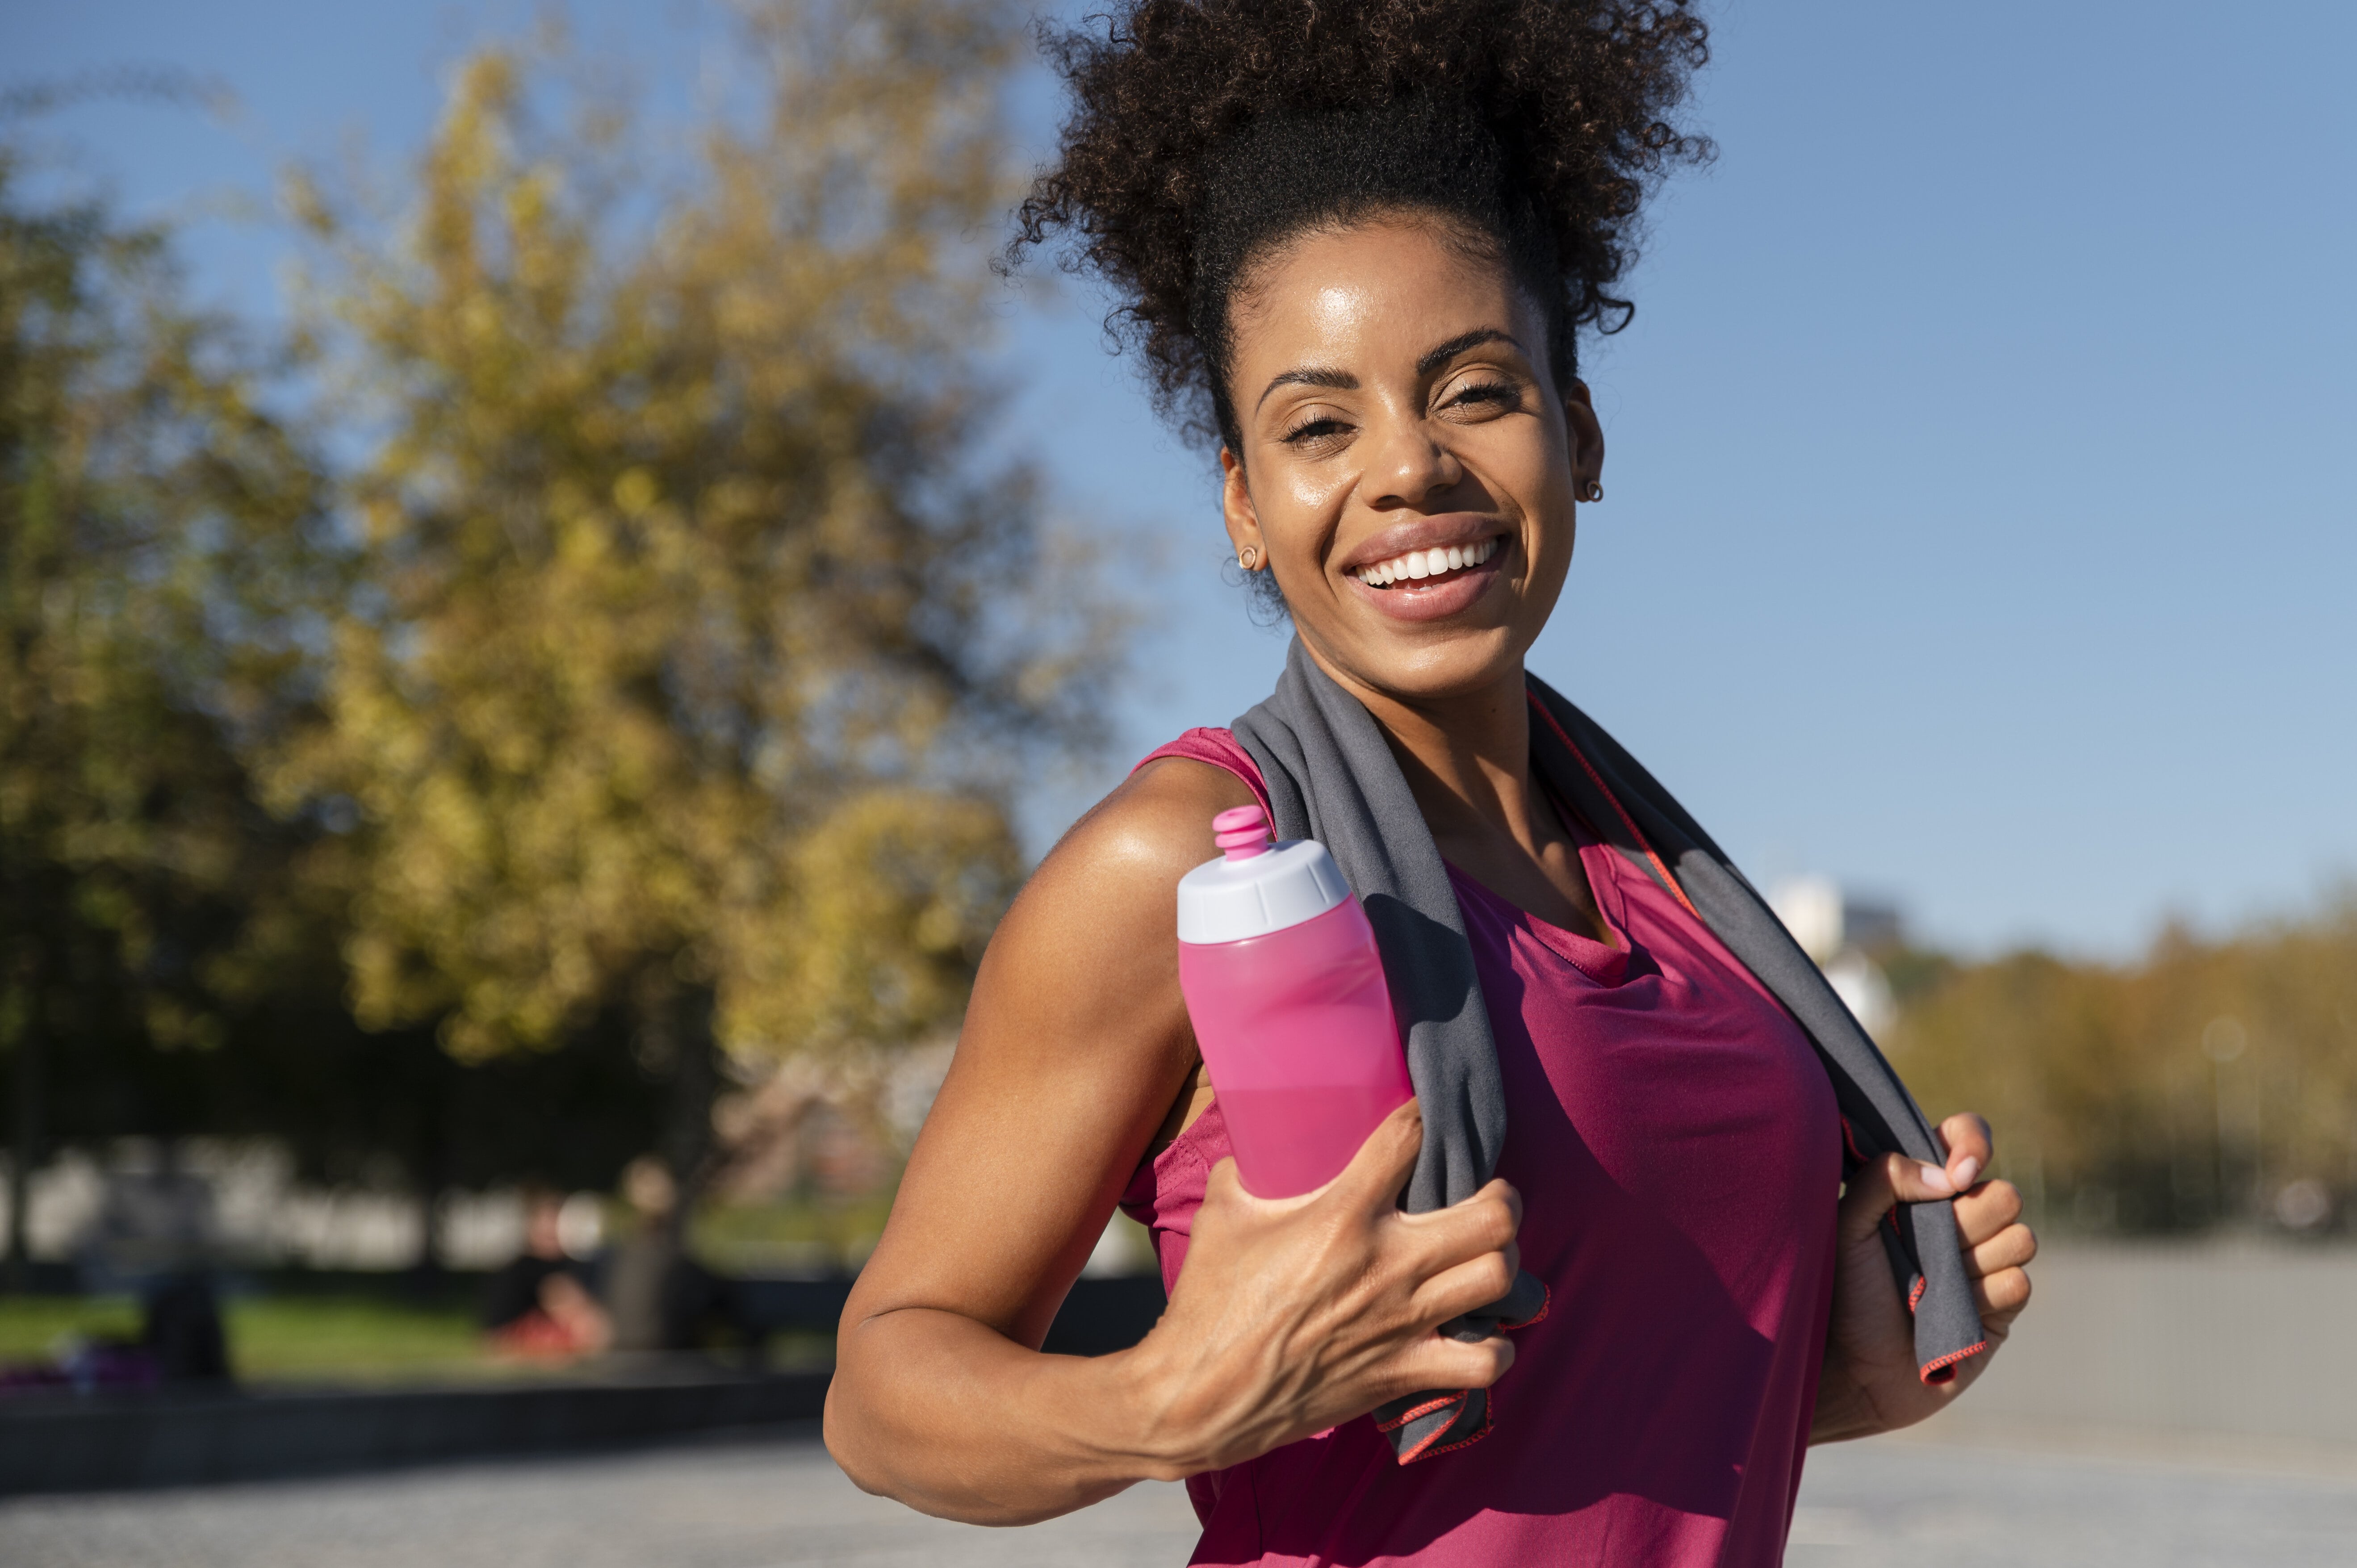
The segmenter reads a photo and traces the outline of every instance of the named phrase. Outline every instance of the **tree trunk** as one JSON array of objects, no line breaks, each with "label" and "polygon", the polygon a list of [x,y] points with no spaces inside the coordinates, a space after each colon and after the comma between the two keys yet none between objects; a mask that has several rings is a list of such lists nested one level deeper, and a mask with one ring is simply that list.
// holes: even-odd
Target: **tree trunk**
[{"label": "tree trunk", "polygon": [[31,1286],[31,1260],[29,1254],[29,1197],[33,1179],[42,1165],[45,1125],[45,1055],[41,1032],[38,1026],[27,1026],[16,1044],[14,1089],[15,1111],[7,1215],[8,1234],[5,1285],[9,1294],[25,1294]]},{"label": "tree trunk", "polygon": [[411,1293],[421,1299],[437,1296],[445,1281],[446,1261],[436,1221],[436,1207],[445,1187],[448,1165],[443,1102],[437,1087],[428,1082],[423,1110],[423,1124],[412,1169],[422,1221],[419,1251],[409,1273]]},{"label": "tree trunk", "polygon": [[710,1157],[713,1152],[712,1112],[717,1090],[718,1067],[713,1027],[714,998],[705,987],[673,988],[658,1000],[648,1023],[662,1031],[664,1050],[671,1061],[670,1100],[659,1153],[674,1177],[677,1197],[668,1219],[674,1240],[683,1244],[689,1218],[710,1176]]}]

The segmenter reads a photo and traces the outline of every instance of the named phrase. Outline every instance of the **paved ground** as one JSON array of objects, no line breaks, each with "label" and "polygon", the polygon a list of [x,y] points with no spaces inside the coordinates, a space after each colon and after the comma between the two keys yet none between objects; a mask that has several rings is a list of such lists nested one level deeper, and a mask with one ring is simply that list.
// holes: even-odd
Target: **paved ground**
[{"label": "paved ground", "polygon": [[[349,1479],[136,1495],[0,1500],[0,1563],[62,1568],[766,1568],[791,1563],[1136,1568],[1183,1563],[1195,1536],[1190,1511],[1177,1487],[1143,1487],[1082,1514],[1022,1531],[980,1530],[932,1521],[856,1492],[807,1435],[786,1434],[589,1459],[470,1466]],[[1905,1563],[1910,1568],[2211,1567],[2290,1568],[2357,1563],[2357,1474],[2292,1476],[2258,1467],[1920,1443],[1876,1443],[1824,1449],[1813,1455],[1788,1561],[1798,1568]]]},{"label": "paved ground", "polygon": [[2213,1461],[1878,1441],[1825,1447],[1811,1454],[1786,1560],[1794,1568],[1842,1568],[1903,1563],[1914,1568],[2342,1568],[2357,1562],[2357,1477],[2336,1466],[2306,1477],[2241,1462],[2230,1469]]}]

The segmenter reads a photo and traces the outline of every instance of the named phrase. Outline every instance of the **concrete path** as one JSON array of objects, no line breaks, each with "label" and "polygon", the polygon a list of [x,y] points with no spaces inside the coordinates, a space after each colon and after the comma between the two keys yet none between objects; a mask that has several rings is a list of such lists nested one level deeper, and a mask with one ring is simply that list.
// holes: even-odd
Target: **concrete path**
[{"label": "concrete path", "polygon": [[[55,1568],[757,1568],[796,1564],[1162,1568],[1185,1563],[1196,1532],[1183,1493],[1175,1486],[1143,1486],[1092,1510],[1026,1530],[982,1530],[931,1520],[856,1491],[807,1434],[788,1434],[587,1459],[485,1464],[353,1478],[167,1492],[0,1500],[0,1563]],[[2254,1466],[1948,1444],[1884,1441],[1818,1450],[1812,1457],[1788,1562],[1809,1568],[1904,1563],[1910,1568],[2191,1568],[2222,1563],[2276,1568],[2357,1563],[2357,1473],[2321,1466],[2307,1477]]]}]

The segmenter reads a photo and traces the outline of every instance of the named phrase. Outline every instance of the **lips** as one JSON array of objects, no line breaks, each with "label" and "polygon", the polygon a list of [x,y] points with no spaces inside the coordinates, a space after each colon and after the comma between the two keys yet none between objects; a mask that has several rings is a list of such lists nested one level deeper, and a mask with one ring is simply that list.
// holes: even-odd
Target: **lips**
[{"label": "lips", "polygon": [[1347,575],[1360,597],[1390,618],[1420,622],[1445,618],[1468,609],[1501,575],[1508,558],[1504,539],[1494,537],[1467,544],[1409,552],[1354,569]]},{"label": "lips", "polygon": [[1492,537],[1466,545],[1408,551],[1390,559],[1359,568],[1351,575],[1372,586],[1387,587],[1398,583],[1442,578],[1449,573],[1481,564],[1493,555],[1503,542]]}]

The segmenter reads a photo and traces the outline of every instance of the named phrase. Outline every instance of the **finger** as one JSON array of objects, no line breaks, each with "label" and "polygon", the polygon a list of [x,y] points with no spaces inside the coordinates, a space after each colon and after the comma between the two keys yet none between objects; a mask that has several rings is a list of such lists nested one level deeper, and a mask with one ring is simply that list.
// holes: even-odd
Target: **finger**
[{"label": "finger", "polygon": [[1954,1210],[1962,1241],[1966,1248],[1975,1247],[2018,1221],[2024,1206],[2018,1189],[2005,1181],[1989,1181],[1955,1200]]},{"label": "finger", "polygon": [[1838,1209],[1838,1232],[1845,1242],[1854,1242],[1868,1238],[1895,1201],[1889,1167],[1889,1158],[1863,1165],[1848,1181]]},{"label": "finger", "polygon": [[1423,1144],[1423,1124],[1419,1104],[1413,1098],[1394,1110],[1370,1134],[1351,1162],[1332,1182],[1329,1190],[1340,1200],[1354,1208],[1369,1209],[1394,1208],[1413,1171]]},{"label": "finger", "polygon": [[1499,1252],[1513,1242],[1523,1216],[1520,1196],[1508,1182],[1495,1178],[1477,1193],[1445,1208],[1416,1214],[1397,1213],[1393,1217],[1398,1234],[1406,1240],[1408,1262],[1417,1274],[1427,1276],[1484,1254]]},{"label": "finger", "polygon": [[1939,1128],[1948,1151],[1944,1167],[1955,1191],[1967,1190],[1988,1167],[1993,1156],[1993,1135],[1986,1121],[1976,1114],[1966,1112],[1949,1116]]},{"label": "finger", "polygon": [[2032,1290],[2029,1277],[2025,1269],[2015,1267],[1995,1272],[1975,1284],[1975,1300],[1986,1326],[2000,1330],[2007,1328],[2030,1300]]},{"label": "finger", "polygon": [[1422,1283],[1414,1294],[1414,1312],[1419,1322],[1435,1326],[1468,1313],[1479,1311],[1503,1297],[1513,1284],[1515,1271],[1503,1252],[1491,1252],[1446,1270]]},{"label": "finger", "polygon": [[1977,1277],[1988,1276],[2007,1269],[2020,1268],[2034,1260],[2037,1253],[2037,1240],[2028,1226],[2017,1224],[2007,1227],[1985,1241],[1968,1248],[1964,1255],[1968,1273]]},{"label": "finger", "polygon": [[1423,1391],[1485,1388],[1493,1385],[1515,1361],[1514,1342],[1501,1334],[1469,1343],[1433,1335],[1424,1335],[1400,1354],[1392,1366],[1393,1397]]},{"label": "finger", "polygon": [[1846,1240],[1856,1241],[1867,1238],[1896,1202],[1931,1201],[1953,1196],[1943,1169],[1891,1154],[1863,1166],[1850,1182],[1840,1208],[1841,1233]]}]

